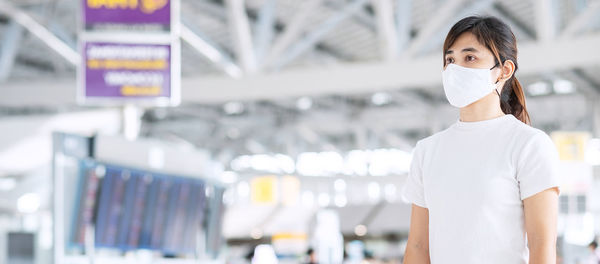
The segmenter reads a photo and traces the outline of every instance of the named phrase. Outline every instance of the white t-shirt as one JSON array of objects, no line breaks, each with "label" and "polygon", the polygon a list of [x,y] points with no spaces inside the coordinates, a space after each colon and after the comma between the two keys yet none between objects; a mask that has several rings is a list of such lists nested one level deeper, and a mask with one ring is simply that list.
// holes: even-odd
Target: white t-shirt
[{"label": "white t-shirt", "polygon": [[559,185],[557,165],[559,161],[558,153],[549,136],[542,131],[525,124],[510,114],[487,120],[472,122],[464,122],[459,119],[448,128],[418,141],[414,150],[409,175],[402,189],[402,197],[407,201],[429,209],[429,241],[430,259],[432,264],[450,263],[473,264],[489,263],[510,264],[528,263],[529,253],[527,246],[524,224],[524,214],[522,200],[542,191]]}]

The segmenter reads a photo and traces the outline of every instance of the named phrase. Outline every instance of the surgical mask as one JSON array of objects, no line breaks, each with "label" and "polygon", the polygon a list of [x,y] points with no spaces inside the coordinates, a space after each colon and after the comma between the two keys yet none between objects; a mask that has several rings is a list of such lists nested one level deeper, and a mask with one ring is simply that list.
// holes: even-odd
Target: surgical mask
[{"label": "surgical mask", "polygon": [[442,73],[443,85],[445,94],[450,104],[459,108],[466,106],[484,97],[494,90],[498,93],[495,84],[492,80],[490,71],[499,64],[489,69],[481,69],[464,67],[454,64],[449,64]]}]

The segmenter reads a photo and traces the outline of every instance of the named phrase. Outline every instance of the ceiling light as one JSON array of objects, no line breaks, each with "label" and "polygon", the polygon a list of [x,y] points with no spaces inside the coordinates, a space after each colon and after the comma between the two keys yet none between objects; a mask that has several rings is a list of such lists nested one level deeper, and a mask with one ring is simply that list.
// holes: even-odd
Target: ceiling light
[{"label": "ceiling light", "polygon": [[544,82],[537,82],[533,83],[528,86],[527,87],[528,92],[533,96],[545,95],[550,93],[551,91],[549,86],[548,83]]},{"label": "ceiling light", "polygon": [[378,93],[373,94],[371,98],[372,103],[378,106],[384,105],[389,103],[391,100],[391,96],[387,93],[382,92],[378,92]]},{"label": "ceiling light", "polygon": [[360,224],[355,227],[354,231],[356,235],[361,237],[366,235],[367,233],[367,227],[364,225]]},{"label": "ceiling light", "polygon": [[575,88],[574,84],[570,81],[562,79],[560,79],[554,81],[553,86],[554,92],[558,94],[569,94],[575,92]]},{"label": "ceiling light", "polygon": [[296,102],[296,104],[297,108],[304,111],[309,109],[311,108],[313,103],[312,101],[313,100],[308,97],[300,97]]},{"label": "ceiling light", "polygon": [[39,209],[41,202],[39,195],[35,193],[27,193],[18,198],[17,203],[17,208],[19,212],[24,213],[34,213]]},{"label": "ceiling light", "polygon": [[224,111],[229,115],[241,114],[244,110],[244,106],[242,103],[238,102],[227,102],[223,107]]},{"label": "ceiling light", "polygon": [[261,229],[259,228],[253,228],[251,231],[251,236],[253,239],[257,239],[257,240],[262,238],[263,237],[263,233]]}]

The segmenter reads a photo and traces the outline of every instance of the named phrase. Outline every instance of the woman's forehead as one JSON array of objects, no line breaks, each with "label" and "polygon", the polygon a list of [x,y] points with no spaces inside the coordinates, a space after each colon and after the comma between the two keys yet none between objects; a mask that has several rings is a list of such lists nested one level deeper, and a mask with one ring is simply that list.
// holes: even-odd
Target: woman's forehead
[{"label": "woman's forehead", "polygon": [[475,35],[470,32],[465,32],[460,35],[459,36],[449,48],[449,52],[451,50],[455,53],[459,52],[464,49],[467,48],[473,48],[478,51],[480,52],[484,52],[488,49],[480,43],[475,36]]}]

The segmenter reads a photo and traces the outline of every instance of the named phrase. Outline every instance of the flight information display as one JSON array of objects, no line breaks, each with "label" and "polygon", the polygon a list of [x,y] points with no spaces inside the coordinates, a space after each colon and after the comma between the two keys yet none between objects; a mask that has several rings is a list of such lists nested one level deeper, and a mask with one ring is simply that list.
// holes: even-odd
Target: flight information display
[{"label": "flight information display", "polygon": [[85,231],[87,227],[94,225],[94,243],[96,247],[116,248],[124,251],[138,249],[148,249],[160,251],[166,254],[173,255],[191,253],[195,252],[197,243],[197,235],[202,228],[214,219],[207,219],[207,205],[221,209],[214,201],[208,201],[206,193],[207,185],[203,180],[199,179],[158,174],[116,166],[86,161],[80,163],[80,171],[78,199],[75,210],[71,242],[72,246],[83,246],[85,242]]}]

